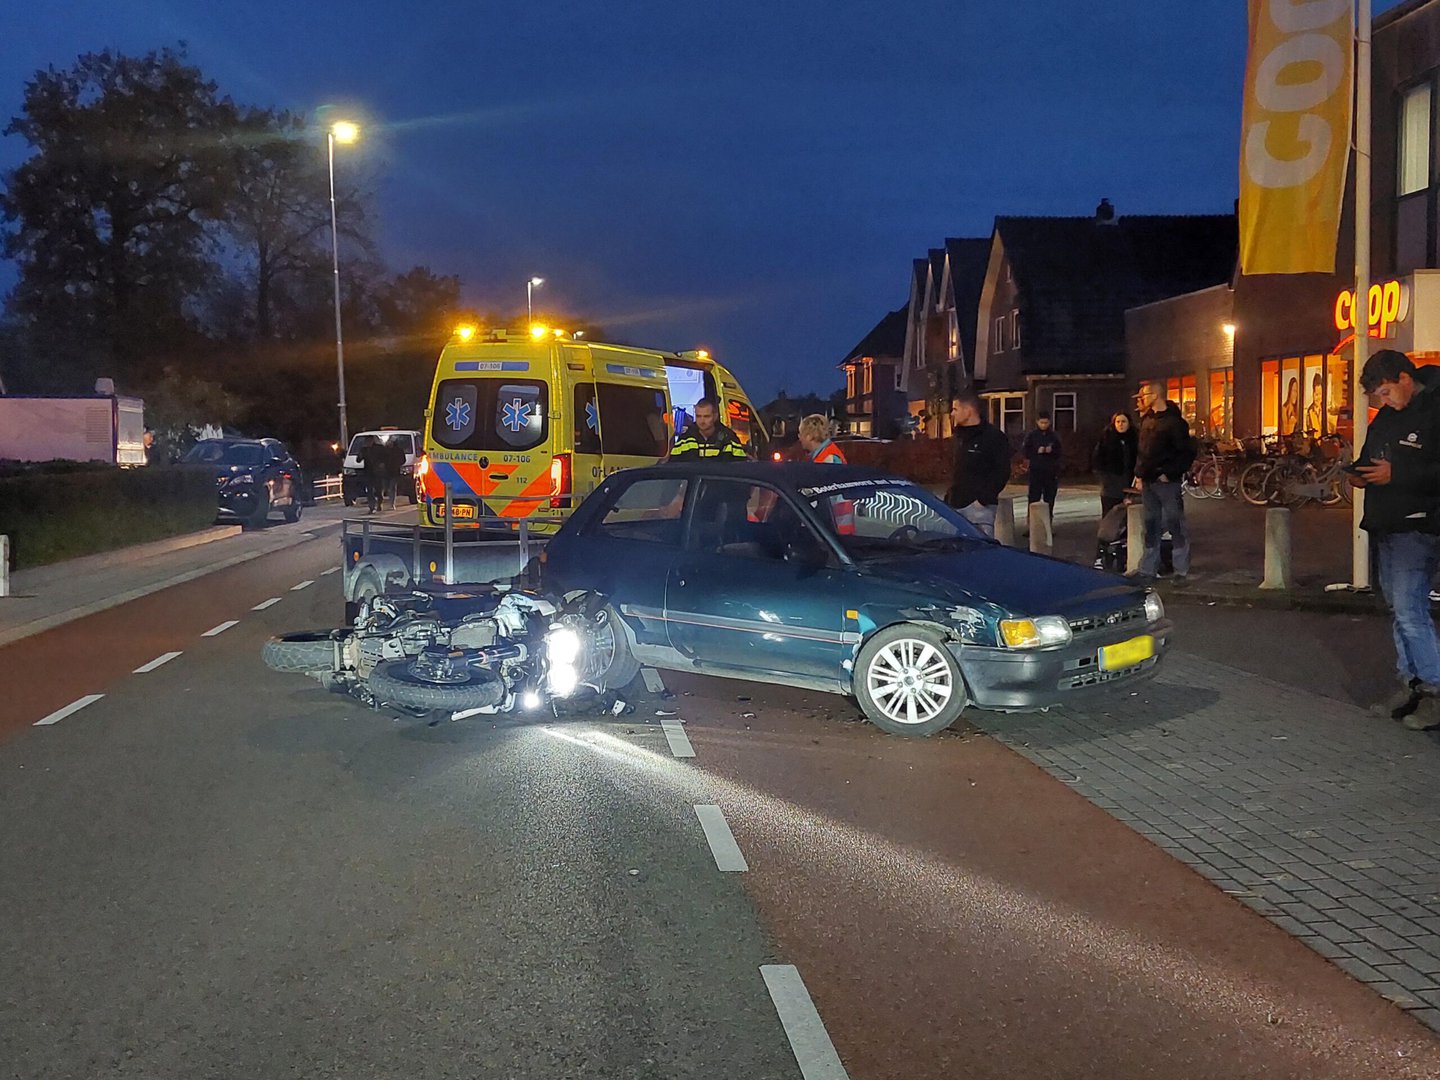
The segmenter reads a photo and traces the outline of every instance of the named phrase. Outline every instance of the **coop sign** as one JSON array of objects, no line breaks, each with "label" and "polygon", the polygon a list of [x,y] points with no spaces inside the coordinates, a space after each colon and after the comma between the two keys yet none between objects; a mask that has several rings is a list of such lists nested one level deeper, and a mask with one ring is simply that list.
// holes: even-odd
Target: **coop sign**
[{"label": "coop sign", "polygon": [[[1394,327],[1409,318],[1411,297],[1409,286],[1397,279],[1372,285],[1368,291],[1367,322],[1371,337],[1387,338],[1393,336]],[[1353,290],[1340,292],[1336,300],[1334,312],[1335,327],[1340,331],[1354,331],[1356,324],[1356,296]]]}]

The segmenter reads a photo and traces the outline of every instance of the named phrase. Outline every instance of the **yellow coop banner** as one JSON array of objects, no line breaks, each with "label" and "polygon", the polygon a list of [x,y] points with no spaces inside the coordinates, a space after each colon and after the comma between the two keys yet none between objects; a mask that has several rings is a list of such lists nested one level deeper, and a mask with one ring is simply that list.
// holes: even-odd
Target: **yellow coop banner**
[{"label": "yellow coop banner", "polygon": [[1249,40],[1242,131],[1239,220],[1242,274],[1334,273],[1340,212],[1346,184],[1351,134],[1353,85],[1353,0],[1249,0]]}]

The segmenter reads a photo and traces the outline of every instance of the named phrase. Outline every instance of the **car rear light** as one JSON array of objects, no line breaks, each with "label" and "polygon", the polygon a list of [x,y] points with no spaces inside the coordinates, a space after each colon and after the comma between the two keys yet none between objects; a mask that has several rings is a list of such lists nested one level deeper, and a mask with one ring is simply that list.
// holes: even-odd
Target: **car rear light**
[{"label": "car rear light", "polygon": [[571,491],[572,477],[571,465],[572,459],[570,453],[555,454],[551,461],[550,475],[552,487],[552,496],[549,503],[552,509],[559,508],[567,501]]},{"label": "car rear light", "polygon": [[772,454],[772,460],[776,462],[782,461],[783,457],[781,452],[777,451]]}]

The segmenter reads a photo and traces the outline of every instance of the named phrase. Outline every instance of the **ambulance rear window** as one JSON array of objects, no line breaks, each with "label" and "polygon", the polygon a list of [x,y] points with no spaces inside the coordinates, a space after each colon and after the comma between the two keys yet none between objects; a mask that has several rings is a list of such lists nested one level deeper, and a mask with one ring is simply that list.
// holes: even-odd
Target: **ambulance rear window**
[{"label": "ambulance rear window", "polygon": [[440,447],[457,450],[521,451],[531,449],[543,442],[547,433],[548,394],[546,383],[534,380],[488,378],[484,379],[454,379],[442,381],[437,389],[431,424],[431,436]]}]

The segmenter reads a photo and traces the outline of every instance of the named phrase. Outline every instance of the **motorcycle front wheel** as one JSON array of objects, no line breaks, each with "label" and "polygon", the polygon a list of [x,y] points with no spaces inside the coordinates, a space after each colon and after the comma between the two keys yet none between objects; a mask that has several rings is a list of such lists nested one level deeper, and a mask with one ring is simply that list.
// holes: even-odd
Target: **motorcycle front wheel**
[{"label": "motorcycle front wheel", "polygon": [[477,669],[470,669],[467,681],[462,683],[437,683],[418,676],[412,668],[412,661],[407,659],[380,663],[371,673],[366,685],[379,702],[420,709],[456,711],[497,706],[505,699],[505,686],[497,675]]}]

